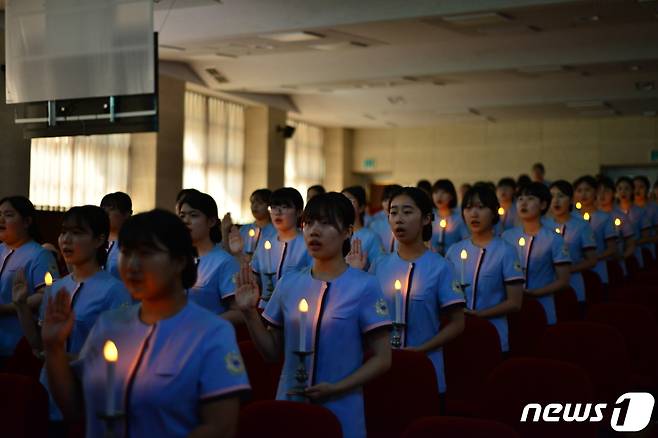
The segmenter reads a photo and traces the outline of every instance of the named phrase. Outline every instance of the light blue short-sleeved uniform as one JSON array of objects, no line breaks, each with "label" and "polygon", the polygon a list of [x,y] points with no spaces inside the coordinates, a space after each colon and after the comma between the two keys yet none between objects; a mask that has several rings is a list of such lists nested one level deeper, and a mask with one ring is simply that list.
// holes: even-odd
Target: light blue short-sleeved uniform
[{"label": "light blue short-sleeved uniform", "polygon": [[352,242],[357,238],[361,240],[362,250],[367,251],[367,263],[365,268],[366,272],[374,262],[385,253],[382,242],[379,237],[375,232],[368,228],[363,227],[353,233]]},{"label": "light blue short-sleeved uniform", "polygon": [[115,277],[120,279],[118,258],[120,252],[118,242],[114,240],[109,242],[107,254],[107,260],[105,266],[105,270],[107,271]]},{"label": "light blue short-sleeved uniform", "polygon": [[[289,241],[285,242],[280,241],[277,237],[270,241],[271,245],[268,257],[268,250],[265,250],[264,245],[265,241],[261,240],[252,260],[252,270],[258,274],[261,282],[263,298],[259,306],[264,309],[270,293],[267,289],[271,280],[273,289],[279,280],[285,273],[289,271],[306,267],[312,265],[312,259],[308,253],[302,233],[298,232],[295,238]],[[266,274],[273,274],[270,279]]]},{"label": "light blue short-sleeved uniform", "polygon": [[[568,246],[572,263],[576,264],[584,260],[584,252],[590,249],[596,250],[597,246],[595,237],[592,228],[588,222],[571,214],[566,223],[562,224],[557,223],[553,218],[547,216],[542,219],[543,225],[555,231],[559,229],[559,233],[562,237]],[[572,272],[570,276],[570,285],[574,290],[579,302],[585,302],[586,296],[584,279],[581,272]]]},{"label": "light blue short-sleeved uniform", "polygon": [[[626,216],[627,220],[633,228],[634,236],[636,240],[639,240],[643,230],[651,228],[651,222],[645,210],[633,204],[628,211],[623,211],[618,204],[615,208],[615,212],[618,213],[623,212]],[[644,262],[642,254],[642,245],[637,245],[634,254],[638,262],[640,268],[644,268]]]},{"label": "light blue short-sleeved uniform", "polygon": [[395,250],[395,246],[396,242],[388,220],[388,214],[382,210],[373,215],[368,227],[378,235],[383,246],[385,253],[389,253]]},{"label": "light blue short-sleeved uniform", "polygon": [[[391,324],[389,310],[376,278],[360,270],[348,268],[338,277],[329,283],[312,278],[311,267],[288,272],[280,280],[262,315],[269,323],[283,330],[285,355],[283,368],[277,392],[277,400],[287,400],[295,397],[286,394],[298,384],[295,378],[299,358],[292,352],[300,350],[300,313],[297,308],[302,298],[307,300],[309,308],[305,329],[306,349],[314,352],[305,360],[308,373],[308,386],[324,382],[335,383],[349,376],[362,366],[364,350],[363,333]],[[320,403],[332,411],[340,421],[344,437],[366,437],[366,431],[362,388],[357,388]]]},{"label": "light blue short-sleeved uniform", "polygon": [[[652,237],[656,236],[658,224],[658,204],[649,200],[645,205],[644,209],[645,207],[651,226],[651,230],[650,234]],[[654,259],[656,258],[656,245],[653,243],[647,243],[642,246],[647,248],[651,253]]]},{"label": "light blue short-sleeved uniform", "polygon": [[[96,414],[105,411],[107,384],[107,366],[103,356],[103,348],[106,341],[111,340],[116,344],[118,355],[115,384],[110,390],[114,391],[117,410],[125,412],[129,437],[187,437],[200,423],[200,404],[207,400],[251,389],[231,324],[188,300],[188,304],[175,315],[151,325],[144,324],[139,318],[140,304],[104,312],[98,319],[84,345],[74,368],[82,382],[86,411],[86,437],[101,437],[104,433],[104,423]],[[117,438],[126,437],[124,424],[117,426]]]},{"label": "light blue short-sleeved uniform", "polygon": [[[276,237],[276,230],[272,223],[268,223],[265,227],[259,228],[255,222],[250,224],[246,224],[240,227],[239,231],[244,244],[243,249],[243,253],[253,253],[260,244],[266,240],[273,241]],[[252,238],[249,235],[249,231],[253,229],[256,235]]]},{"label": "light blue short-sleeved uniform", "polygon": [[[437,209],[434,209],[434,219],[432,223],[432,236],[430,242],[432,251],[445,255],[450,246],[470,236],[468,229],[462,218],[461,211],[454,209],[448,217],[444,218],[440,217]],[[441,219],[446,219],[446,227],[445,229],[440,226]]]},{"label": "light blue short-sleeved uniform", "polygon": [[[625,246],[624,240],[631,237],[635,238],[635,230],[631,222],[626,214],[617,208],[613,208],[613,210],[609,213],[611,216],[617,237],[618,252],[623,253]],[[628,272],[624,258],[619,260],[618,262],[625,277],[628,273]],[[619,218],[621,222],[621,227],[614,226],[614,221]]]},{"label": "light blue short-sleeved uniform", "polygon": [[[394,285],[396,280],[401,281],[402,289],[403,322],[407,324],[402,332],[402,347],[416,347],[428,341],[440,332],[440,310],[455,304],[461,305],[465,302],[464,295],[459,286],[458,281],[454,276],[452,265],[441,256],[428,250],[414,261],[405,261],[396,253],[383,256],[371,267],[371,271],[378,279],[393,315],[395,310],[394,297]],[[446,389],[442,348],[427,353],[436,371],[439,392],[444,393]]]},{"label": "light blue short-sleeved uniform", "polygon": [[[71,306],[75,315],[75,320],[72,331],[66,343],[66,352],[71,355],[77,355],[82,348],[87,337],[100,314],[105,311],[123,306],[126,307],[132,304],[131,298],[123,283],[106,271],[102,270],[82,282],[77,282],[70,274],[53,283],[52,288],[46,290],[40,309],[39,326],[42,322],[45,314],[45,308],[49,297],[54,297],[61,289],[65,288],[71,297]],[[50,396],[50,420],[57,421],[62,420],[62,416],[54,400]],[[40,375],[40,382],[48,389],[47,375],[44,367]]]},{"label": "light blue short-sleeved uniform", "polygon": [[[531,290],[541,288],[556,280],[555,265],[566,264],[571,264],[568,245],[564,241],[562,237],[553,230],[542,226],[536,236],[531,236],[525,233],[522,227],[515,227],[505,232],[502,237],[519,251],[519,257],[525,273],[525,289]],[[554,297],[552,293],[537,298],[544,308],[548,324],[552,325],[557,322]],[[526,244],[521,250],[518,244],[520,237],[524,237]]]},{"label": "light blue short-sleeved uniform", "polygon": [[[517,252],[514,247],[501,238],[495,237],[484,247],[477,247],[469,238],[455,244],[450,248],[446,257],[453,265],[457,277],[461,276],[462,261],[460,256],[462,250],[466,250],[468,258],[464,261],[465,292],[466,306],[472,310],[484,310],[496,306],[507,299],[506,284],[525,281]],[[503,353],[509,351],[509,332],[507,316],[504,315],[487,319],[497,328]]]},{"label": "light blue short-sleeved uniform", "polygon": [[[617,233],[614,224],[614,217],[609,213],[599,210],[594,210],[590,215],[590,219],[589,223],[594,235],[597,253],[600,254],[607,250],[607,241],[617,238]],[[597,273],[603,284],[608,284],[609,280],[606,260],[598,260],[596,265],[592,270]],[[573,216],[580,218],[582,217],[580,212],[572,212]]]},{"label": "light blue short-sleeved uniform", "polygon": [[239,264],[236,259],[216,244],[211,251],[200,257],[197,267],[197,278],[196,282],[192,288],[188,289],[188,295],[189,299],[210,311],[216,314],[224,313],[228,308],[223,300],[234,295],[235,291],[235,277],[239,269]]},{"label": "light blue short-sleeved uniform", "polygon": [[[59,277],[59,271],[53,254],[34,241],[30,241],[13,250],[3,243],[0,244],[0,304],[12,304],[12,283],[17,270],[24,269],[29,294],[32,295],[36,290],[44,285],[44,276],[49,271],[55,280]],[[23,334],[18,318],[14,315],[0,315],[0,357],[8,357],[12,355],[17,344]]]},{"label": "light blue short-sleeved uniform", "polygon": [[500,236],[507,230],[519,225],[518,218],[518,213],[517,211],[516,202],[513,202],[508,210],[506,208],[504,213],[500,218],[499,222],[496,224],[495,228],[496,234]]}]

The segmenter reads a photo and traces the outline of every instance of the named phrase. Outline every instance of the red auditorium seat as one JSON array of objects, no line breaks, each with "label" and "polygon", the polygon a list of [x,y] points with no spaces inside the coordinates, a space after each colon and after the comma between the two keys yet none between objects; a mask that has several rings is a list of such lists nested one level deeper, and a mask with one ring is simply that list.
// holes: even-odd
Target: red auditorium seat
[{"label": "red auditorium seat", "polygon": [[463,415],[470,416],[476,413],[477,409],[474,403],[477,399],[476,393],[481,389],[488,375],[502,360],[499,335],[493,324],[486,319],[477,317],[467,316],[463,333],[444,347],[445,370],[447,391],[446,396],[446,413],[450,415]]},{"label": "red auditorium seat", "polygon": [[579,305],[576,292],[570,287],[554,294],[557,322],[575,321],[581,319]]},{"label": "red auditorium seat", "polygon": [[610,302],[617,302],[641,305],[650,311],[654,317],[658,317],[658,289],[656,284],[637,283],[633,281],[628,283],[622,287],[615,287],[610,290]]},{"label": "red auditorium seat", "polygon": [[541,304],[535,299],[526,295],[523,298],[523,303],[520,311],[509,315],[508,319],[509,323],[509,334],[510,356],[520,356],[532,354],[538,346],[544,331],[547,326],[546,314]]},{"label": "red auditorium seat", "polygon": [[635,256],[631,256],[626,259],[626,265],[628,273],[628,277],[631,279],[635,279],[638,275],[640,272],[640,266],[638,261]]},{"label": "red auditorium seat", "polygon": [[392,365],[388,372],[365,385],[364,390],[366,424],[369,438],[397,437],[415,420],[422,417],[439,415],[440,402],[434,366],[425,354],[406,350],[393,350]]},{"label": "red auditorium seat", "polygon": [[590,270],[586,270],[582,272],[585,285],[586,300],[587,306],[603,302],[606,298],[603,284],[599,276],[596,272]]},{"label": "red auditorium seat", "polygon": [[655,265],[655,260],[650,250],[646,248],[642,248],[641,251],[644,262],[645,269],[649,270],[650,269],[654,269]]},{"label": "red auditorium seat", "polygon": [[601,303],[588,309],[586,321],[608,324],[616,328],[623,336],[628,350],[632,365],[634,381],[635,389],[652,390],[658,389],[658,323],[652,313],[642,306],[628,303]]},{"label": "red auditorium seat", "polygon": [[608,274],[609,285],[614,287],[623,284],[624,280],[624,276],[622,268],[619,264],[618,260],[608,260],[606,263]]},{"label": "red auditorium seat", "polygon": [[262,400],[274,400],[276,396],[276,392],[283,362],[271,363],[266,362],[251,341],[244,341],[239,343],[239,348],[245,364],[250,383],[252,388],[250,402]]},{"label": "red auditorium seat", "polygon": [[538,403],[542,405],[559,401],[574,403],[585,403],[594,401],[594,394],[588,374],[581,368],[573,364],[549,359],[535,358],[512,358],[501,363],[490,375],[485,384],[483,391],[481,417],[502,422],[514,428],[522,437],[533,438],[573,437],[590,438],[596,437],[597,427],[595,423],[538,422],[520,421],[525,406],[530,403]]},{"label": "red auditorium seat", "polygon": [[306,438],[310,437],[319,438],[338,438],[342,437],[341,425],[335,415],[328,409],[316,404],[299,403],[290,401],[260,401],[245,406],[241,409],[237,437],[244,438],[264,437],[273,438]]},{"label": "red auditorium seat", "polygon": [[17,345],[13,355],[7,360],[4,371],[13,374],[19,374],[31,377],[38,380],[43,363],[43,361],[39,360],[33,353],[32,349],[25,337],[22,337]]},{"label": "red auditorium seat", "polygon": [[509,426],[500,422],[489,420],[458,417],[426,417],[415,421],[402,435],[402,438],[434,438],[438,437],[445,438],[515,438],[519,437],[515,430]]},{"label": "red auditorium seat", "polygon": [[46,437],[48,426],[48,396],[46,391],[37,380],[27,376],[12,374],[0,374],[0,386],[1,390],[0,403],[0,433],[3,437],[20,438]]},{"label": "red auditorium seat", "polygon": [[612,326],[589,322],[564,322],[547,328],[545,332],[538,352],[540,356],[560,360],[581,366],[589,375],[593,384],[599,400],[612,402],[629,388],[629,377],[631,366],[625,342],[620,332]]}]

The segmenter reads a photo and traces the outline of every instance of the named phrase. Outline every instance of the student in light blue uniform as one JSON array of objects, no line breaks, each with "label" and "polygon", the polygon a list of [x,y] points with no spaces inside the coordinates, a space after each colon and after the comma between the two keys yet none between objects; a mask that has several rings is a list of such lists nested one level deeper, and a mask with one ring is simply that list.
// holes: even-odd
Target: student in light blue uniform
[{"label": "student in light blue uniform", "polygon": [[402,187],[396,184],[392,184],[385,187],[383,191],[381,205],[382,203],[382,209],[371,217],[371,221],[368,227],[378,235],[382,243],[385,253],[390,253],[395,251],[396,241],[390,227],[388,217],[388,211],[391,195],[400,189]]},{"label": "student in light blue uniform", "polygon": [[[333,192],[313,197],[304,210],[304,237],[313,259],[313,266],[288,272],[281,278],[262,315],[270,326],[266,327],[257,311],[258,290],[255,278],[244,265],[239,278],[236,299],[247,323],[255,345],[266,359],[276,361],[283,355],[284,362],[277,393],[278,400],[302,400],[306,397],[332,411],[340,421],[344,437],[366,437],[362,385],[390,368],[391,353],[388,337],[390,318],[388,307],[376,279],[362,271],[349,267],[344,259],[350,249],[351,228],[354,221],[353,207],[344,195]],[[309,378],[298,387],[296,376],[299,360],[293,351],[311,351],[304,361]],[[369,346],[372,356],[363,363],[365,345]],[[302,299],[308,306],[303,319],[300,310]],[[302,321],[305,340],[301,340],[300,326]]]},{"label": "student in light blue uniform", "polygon": [[[432,206],[431,201],[422,190],[412,187],[405,187],[391,197],[389,216],[392,229],[399,244],[398,250],[377,260],[370,270],[378,279],[394,318],[407,325],[401,331],[401,347],[426,353],[435,367],[439,392],[444,393],[446,389],[442,347],[458,336],[464,330],[464,295],[454,275],[452,265],[441,256],[429,250],[424,244],[431,239]],[[397,279],[401,284],[401,308],[396,310],[395,299],[395,284]],[[441,324],[441,313],[445,316],[446,325]]]},{"label": "student in light blue uniform", "polygon": [[118,269],[118,260],[119,250],[117,242],[119,232],[124,223],[132,214],[132,201],[129,195],[123,192],[115,192],[105,195],[101,201],[100,206],[105,210],[109,217],[110,225],[110,229],[109,242],[107,250],[108,254],[105,269],[120,280]]},{"label": "student in light blue uniform", "polygon": [[597,204],[599,209],[611,215],[617,236],[616,243],[616,257],[624,275],[627,275],[626,259],[634,257],[636,246],[634,229],[626,214],[617,208],[614,202],[616,189],[613,181],[607,177],[601,177],[598,179],[597,198]]},{"label": "student in light blue uniform", "polygon": [[[251,194],[250,199],[251,212],[255,220],[253,223],[243,225],[238,229],[243,243],[243,252],[246,254],[253,254],[260,243],[266,240],[273,241],[276,235],[276,230],[272,224],[268,208],[269,206],[272,193],[269,189],[258,189]],[[250,230],[253,230],[253,236],[250,236]]]},{"label": "student in light blue uniform", "polygon": [[[505,232],[502,237],[519,251],[519,256],[525,276],[524,294],[537,298],[544,308],[548,324],[552,325],[557,322],[554,298],[555,293],[569,287],[571,260],[568,247],[560,235],[553,230],[543,226],[540,219],[548,210],[551,200],[551,193],[543,183],[533,182],[521,188],[517,203],[517,211],[522,224]],[[522,237],[524,245],[519,245]]]},{"label": "student in light blue uniform", "polygon": [[[466,305],[465,313],[476,316],[486,318],[497,328],[503,353],[509,351],[508,315],[521,309],[523,296],[523,273],[517,252],[513,246],[495,234],[495,227],[500,218],[498,211],[500,206],[494,192],[486,186],[476,184],[465,196],[462,203],[462,214],[472,236],[450,247],[446,257],[452,264],[461,284],[461,274],[463,265]],[[465,250],[466,260],[461,259],[461,252]]]},{"label": "student in light blue uniform", "polygon": [[23,335],[12,296],[12,284],[17,271],[22,270],[25,275],[28,298],[26,299],[30,314],[38,310],[43,295],[44,277],[48,271],[55,278],[60,277],[54,256],[34,240],[37,236],[35,208],[27,198],[20,196],[12,196],[0,200],[0,256],[0,367],[6,359],[12,355],[18,342]]},{"label": "student in light blue uniform", "polygon": [[[107,256],[106,250],[109,231],[109,220],[105,211],[97,206],[87,205],[72,208],[65,213],[58,241],[65,261],[72,270],[70,274],[54,282],[51,287],[46,287],[39,315],[39,326],[43,322],[45,311],[45,304],[61,290],[70,296],[72,309],[75,314],[75,320],[70,334],[65,344],[65,351],[70,358],[76,358],[98,317],[103,311],[131,304],[131,299],[122,282],[101,268],[105,263]],[[33,350],[39,352],[43,351],[40,333],[34,319],[22,298],[22,306],[17,303],[19,317],[23,331]],[[62,422],[63,418],[52,397],[50,397],[50,433],[54,436],[65,435],[66,424]],[[14,284],[14,293],[25,297],[27,291],[24,274],[20,273],[21,281]],[[43,368],[39,379],[46,389],[50,388]]]},{"label": "student in light blue uniform", "polygon": [[190,232],[193,244],[197,252],[197,280],[193,287],[188,290],[189,298],[202,307],[231,321],[240,321],[240,315],[235,308],[234,301],[235,277],[239,269],[239,262],[219,246],[221,239],[219,224],[217,204],[210,195],[199,192],[191,192],[182,196],[179,202],[179,216]]},{"label": "student in light blue uniform", "polygon": [[[178,217],[161,209],[133,216],[125,223],[119,235],[121,252],[120,273],[132,297],[141,303],[106,312],[101,315],[88,336],[76,362],[70,366],[67,359],[64,340],[70,335],[73,319],[69,295],[63,290],[48,302],[42,329],[42,338],[46,354],[46,368],[53,395],[66,418],[74,419],[84,412],[86,416],[86,437],[99,437],[104,435],[104,424],[97,413],[107,413],[106,398],[108,389],[113,392],[114,405],[109,408],[126,413],[116,426],[117,436],[145,437],[150,436],[185,437],[204,433],[210,436],[231,436],[236,428],[241,393],[250,388],[231,324],[189,300],[185,291],[196,282],[195,254],[189,232]],[[108,339],[114,343],[118,352],[113,386],[108,388],[107,367],[104,352]]]},{"label": "student in light blue uniform", "polygon": [[507,177],[499,180],[496,190],[496,193],[500,206],[496,213],[501,217],[495,227],[496,234],[500,236],[505,231],[518,225],[517,213],[514,198],[517,188],[515,180],[512,178]]},{"label": "student in light blue uniform", "polygon": [[[264,308],[272,293],[277,282],[286,272],[311,265],[312,260],[307,251],[303,235],[299,228],[301,215],[303,211],[303,200],[299,192],[295,188],[284,187],[273,192],[271,199],[270,212],[273,224],[277,232],[276,237],[272,240],[260,241],[251,262],[252,270],[257,274],[260,281],[262,296],[261,306]],[[271,249],[265,249],[269,243]]]},{"label": "student in light blue uniform", "polygon": [[452,182],[446,179],[440,179],[435,182],[432,189],[432,200],[435,206],[434,215],[434,219],[432,225],[432,237],[430,243],[432,251],[445,255],[447,250],[451,245],[468,237],[468,230],[464,223],[460,211],[456,210],[457,204],[457,196],[455,188]]},{"label": "student in light blue uniform", "polygon": [[588,221],[571,214],[573,197],[573,189],[570,183],[564,180],[559,180],[552,183],[549,188],[552,197],[549,216],[544,217],[543,225],[561,235],[568,247],[572,263],[571,268],[570,284],[575,292],[579,302],[584,305],[586,297],[584,280],[582,275],[583,271],[591,269],[596,265],[596,243],[593,231]]},{"label": "student in light blue uniform", "polygon": [[364,227],[363,220],[366,204],[366,194],[365,189],[361,186],[352,186],[343,189],[342,194],[346,196],[352,204],[355,210],[355,218],[354,231],[352,237],[352,247],[358,246],[365,258],[365,264],[363,269],[367,271],[372,264],[380,257],[384,254],[384,250],[383,245],[378,235],[369,228]]},{"label": "student in light blue uniform", "polygon": [[655,202],[651,202],[648,198],[649,197],[650,183],[647,177],[643,175],[633,177],[634,195],[634,205],[643,210],[649,223],[650,227],[648,235],[645,239],[646,242],[642,244],[642,248],[650,251],[653,259],[656,259],[656,244],[658,237],[658,207]]},{"label": "student in light blue uniform", "polygon": [[641,249],[643,245],[651,241],[650,233],[652,226],[649,218],[645,210],[633,204],[633,183],[631,179],[627,177],[621,177],[615,182],[617,203],[615,211],[621,211],[626,215],[632,226],[634,231],[636,245],[634,255],[641,269],[645,266]]},{"label": "student in light blue uniform", "polygon": [[616,240],[618,232],[615,229],[614,218],[611,214],[597,208],[596,203],[596,195],[598,188],[598,183],[594,177],[587,175],[578,178],[574,183],[574,200],[581,203],[581,209],[578,211],[573,211],[572,215],[579,218],[584,218],[589,214],[589,223],[593,232],[596,244],[596,253],[597,263],[593,269],[598,275],[604,286],[609,284],[607,265],[606,261],[615,257],[617,252]]}]

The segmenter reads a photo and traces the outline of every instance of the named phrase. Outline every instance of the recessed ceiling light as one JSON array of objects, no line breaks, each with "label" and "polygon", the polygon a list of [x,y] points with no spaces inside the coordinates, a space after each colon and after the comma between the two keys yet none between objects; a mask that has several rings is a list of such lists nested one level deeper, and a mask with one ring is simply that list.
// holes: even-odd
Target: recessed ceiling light
[{"label": "recessed ceiling light", "polygon": [[632,65],[628,68],[632,71],[638,71],[642,68],[638,65]]},{"label": "recessed ceiling light", "polygon": [[648,110],[650,111],[645,111],[641,114],[646,117],[655,117],[657,115],[657,111],[655,110]]},{"label": "recessed ceiling light", "polygon": [[309,47],[314,49],[328,51],[336,50],[349,47],[351,43],[347,42],[336,42],[338,43],[317,44],[309,45]]},{"label": "recessed ceiling light", "polygon": [[318,33],[303,31],[298,32],[286,32],[267,35],[261,35],[260,38],[272,40],[280,42],[297,42],[317,40],[324,38],[324,35]]},{"label": "recessed ceiling light", "polygon": [[566,70],[564,66],[558,65],[546,65],[544,66],[531,66],[521,67],[517,69],[518,72],[530,74],[552,73],[561,72]]},{"label": "recessed ceiling light", "polygon": [[402,96],[391,96],[387,97],[387,99],[390,103],[394,105],[398,104],[402,104],[406,103],[406,99]]},{"label": "recessed ceiling light", "polygon": [[635,83],[635,86],[636,90],[641,91],[653,91],[655,88],[655,82],[653,81],[640,81]]},{"label": "recessed ceiling light", "polygon": [[508,15],[496,12],[485,12],[483,13],[462,14],[452,15],[442,17],[442,20],[455,25],[464,26],[476,26],[490,24],[496,24],[505,23],[511,21],[513,18]]},{"label": "recessed ceiling light", "polygon": [[566,106],[570,108],[602,108],[606,106],[606,104],[604,101],[596,100],[588,100],[586,101],[578,101],[568,102],[567,101]]},{"label": "recessed ceiling light", "polygon": [[482,114],[478,110],[473,108],[469,108],[468,110],[470,114],[477,115],[475,116],[479,116]]},{"label": "recessed ceiling light", "polygon": [[601,109],[599,110],[581,111],[579,114],[582,116],[592,117],[596,117],[609,116],[616,115],[618,114],[616,110],[612,109]]}]

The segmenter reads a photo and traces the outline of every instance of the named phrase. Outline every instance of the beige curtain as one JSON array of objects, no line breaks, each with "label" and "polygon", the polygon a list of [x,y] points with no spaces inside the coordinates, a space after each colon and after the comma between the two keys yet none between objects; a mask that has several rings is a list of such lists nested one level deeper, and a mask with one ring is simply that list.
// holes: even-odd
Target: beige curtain
[{"label": "beige curtain", "polygon": [[302,122],[288,120],[287,124],[295,127],[296,129],[293,137],[286,142],[285,168],[285,185],[291,187],[295,188],[305,197],[308,187],[317,184],[322,184],[324,179],[325,169],[325,162],[323,148],[323,132],[322,128]]},{"label": "beige curtain", "polygon": [[246,219],[241,209],[241,202],[244,173],[244,108],[239,105],[197,93],[188,91],[185,97],[185,123],[183,184],[184,188],[195,188],[212,195],[218,205],[220,216],[230,211],[235,221]]},{"label": "beige curtain", "polygon": [[42,138],[32,139],[31,146],[30,179],[30,198],[35,205],[44,208],[69,208],[76,205],[92,204],[98,205],[103,195],[110,192],[128,190],[130,142],[130,134],[112,134],[107,135]]}]

